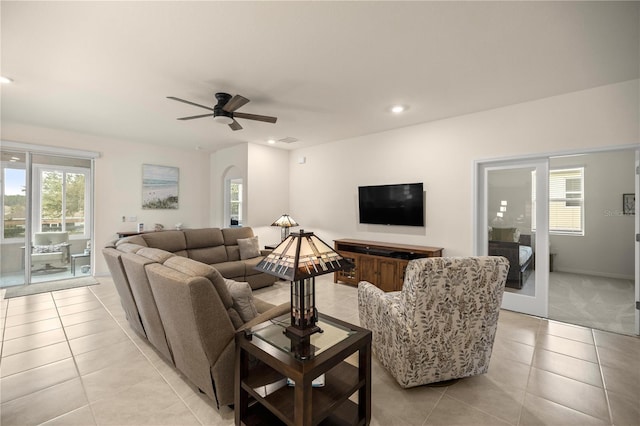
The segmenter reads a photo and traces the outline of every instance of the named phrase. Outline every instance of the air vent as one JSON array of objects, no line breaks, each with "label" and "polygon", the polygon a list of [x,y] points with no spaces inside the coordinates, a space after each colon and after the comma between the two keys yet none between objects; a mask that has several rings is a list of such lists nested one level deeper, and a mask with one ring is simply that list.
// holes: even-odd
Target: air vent
[{"label": "air vent", "polygon": [[278,142],[286,143],[288,144],[293,143],[299,141],[299,139],[292,137],[288,137],[278,140]]}]

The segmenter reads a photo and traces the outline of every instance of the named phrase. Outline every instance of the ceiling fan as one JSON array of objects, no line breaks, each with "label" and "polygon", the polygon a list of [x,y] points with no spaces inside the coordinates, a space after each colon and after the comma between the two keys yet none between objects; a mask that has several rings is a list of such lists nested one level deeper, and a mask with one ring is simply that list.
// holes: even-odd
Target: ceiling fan
[{"label": "ceiling fan", "polygon": [[243,128],[234,118],[239,118],[274,123],[278,120],[274,117],[240,112],[235,111],[250,101],[241,95],[232,96],[227,93],[219,92],[214,95],[219,102],[213,108],[175,97],[169,96],[166,98],[206,109],[214,112],[212,113],[178,118],[178,120],[188,120],[207,117],[213,117],[215,121],[224,124],[228,124],[231,129],[235,131]]}]

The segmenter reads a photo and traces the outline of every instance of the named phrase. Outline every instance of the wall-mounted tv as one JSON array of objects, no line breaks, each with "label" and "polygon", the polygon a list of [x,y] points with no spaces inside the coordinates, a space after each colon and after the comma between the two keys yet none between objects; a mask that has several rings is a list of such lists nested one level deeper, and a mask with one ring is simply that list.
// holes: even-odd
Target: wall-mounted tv
[{"label": "wall-mounted tv", "polygon": [[360,223],[365,224],[399,225],[408,226],[424,226],[424,200],[422,183],[383,185],[371,186],[362,186],[358,187],[359,203],[359,213]]}]

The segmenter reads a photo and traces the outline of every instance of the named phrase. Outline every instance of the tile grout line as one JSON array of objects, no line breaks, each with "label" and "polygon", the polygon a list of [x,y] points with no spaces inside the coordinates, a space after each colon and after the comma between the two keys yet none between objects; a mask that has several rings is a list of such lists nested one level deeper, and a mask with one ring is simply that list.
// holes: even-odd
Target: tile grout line
[{"label": "tile grout line", "polygon": [[3,356],[5,344],[4,339],[6,324],[6,317],[7,319],[6,313],[8,313],[9,301],[8,299],[4,299],[4,294],[6,290],[3,289],[2,292],[0,299],[0,303],[6,300],[6,311],[2,321],[2,326],[0,329],[0,343],[1,341],[0,350],[0,376],[1,378],[2,364]]},{"label": "tile grout line", "polygon": [[[53,292],[50,292],[51,297],[53,300],[54,304],[66,341],[78,378],[82,387],[83,393],[87,402],[94,424],[97,425],[96,417],[85,386],[84,381],[81,376],[75,355],[70,345],[69,338],[58,307],[56,300],[53,296]],[[73,410],[62,415],[57,417],[58,418],[68,414],[82,407],[80,407],[75,410]],[[50,421],[54,419],[50,419],[46,421]]]},{"label": "tile grout line", "polygon": [[[595,335],[594,338],[594,349],[596,350],[597,362],[592,364],[597,364],[600,370],[603,384],[602,389],[605,395],[605,400],[607,404],[607,408],[609,417],[610,425],[613,425],[611,409],[609,403],[608,395],[604,386],[604,379],[602,376],[602,371],[597,350],[595,343]],[[565,407],[577,412],[597,419],[605,420],[585,412],[572,407],[570,407],[560,403],[536,394],[531,394],[537,397],[558,405]],[[559,373],[540,369],[541,370],[560,377],[571,380],[590,386],[598,388],[599,387],[570,377],[565,376]],[[532,369],[539,369],[533,365],[534,361],[533,360],[538,349],[537,344],[534,348],[534,352],[530,368],[529,377],[527,381],[527,388],[529,383],[529,379],[531,376]],[[539,330],[542,324],[542,321],[549,321],[548,319],[540,318],[541,322],[540,321]],[[521,406],[521,411],[524,410],[524,400]],[[559,352],[551,351],[549,352],[565,355]],[[594,329],[590,329],[592,334],[594,333]],[[576,357],[572,357],[570,358],[581,359]],[[538,333],[536,333],[536,338],[537,340]],[[549,349],[541,348],[543,350],[547,350]],[[525,397],[528,392],[525,391]],[[561,336],[555,336],[562,338]],[[572,340],[571,338],[566,340]],[[591,361],[583,360],[589,362]]]},{"label": "tile grout line", "polygon": [[433,413],[438,405],[442,400],[443,399],[446,392],[446,390],[442,392],[441,393],[438,399],[431,410],[429,412],[422,423],[422,426],[426,425],[429,419],[429,418]]},{"label": "tile grout line", "polygon": [[90,287],[89,290],[99,302],[117,325],[127,336],[129,340],[158,374],[174,393],[178,398],[187,408],[201,425],[205,425],[199,417],[188,403],[184,399],[156,366],[143,350],[140,347],[131,337],[129,333],[131,331],[124,328],[97,294]]},{"label": "tile grout line", "polygon": [[597,361],[598,367],[602,381],[603,389],[609,417],[609,421],[611,425],[614,425],[613,419],[613,415],[609,398],[608,391],[606,386],[605,379],[599,352],[598,347],[596,343],[596,339],[595,330],[591,329],[592,338],[593,338]]},{"label": "tile grout line", "polygon": [[522,420],[522,415],[525,408],[524,405],[527,397],[529,385],[534,366],[533,366],[535,358],[536,353],[538,349],[538,338],[544,319],[540,317],[536,317],[538,320],[538,324],[535,335],[535,339],[533,347],[533,351],[529,365],[529,371],[525,385],[524,391],[520,407],[518,418],[516,425],[520,425]]}]

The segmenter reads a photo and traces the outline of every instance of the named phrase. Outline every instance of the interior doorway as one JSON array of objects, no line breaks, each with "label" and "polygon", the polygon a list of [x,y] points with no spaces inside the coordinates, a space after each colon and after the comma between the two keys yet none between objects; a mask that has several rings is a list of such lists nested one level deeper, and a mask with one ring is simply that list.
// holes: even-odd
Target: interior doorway
[{"label": "interior doorway", "polygon": [[547,191],[546,179],[548,168],[548,161],[544,159],[531,160],[498,161],[482,163],[478,167],[478,193],[480,194],[477,212],[478,229],[476,252],[480,254],[506,257],[509,262],[510,267],[503,298],[502,308],[543,317],[548,315],[548,252],[547,215],[548,201],[544,195]]},{"label": "interior doorway", "polygon": [[[636,304],[640,294],[640,245],[636,236],[640,234],[640,221],[635,214],[640,183],[640,151],[635,147],[547,156],[534,159],[523,159],[484,161],[476,164],[476,228],[475,253],[511,256],[512,283],[507,285],[503,302],[504,308],[583,326],[625,334],[640,334],[640,317]],[[506,246],[531,246],[533,256],[527,265],[526,254],[518,260]],[[519,282],[513,269],[520,275]]]},{"label": "interior doorway", "polygon": [[[549,318],[561,321],[624,334],[637,334],[634,300],[635,284],[635,259],[637,255],[634,245],[635,225],[635,216],[624,210],[624,194],[635,194],[635,154],[632,149],[550,157],[550,169],[551,199],[550,220],[552,222],[549,233],[550,255],[553,260],[549,281]],[[574,197],[575,201],[561,198],[562,191]],[[558,212],[558,206],[572,211]]]}]

